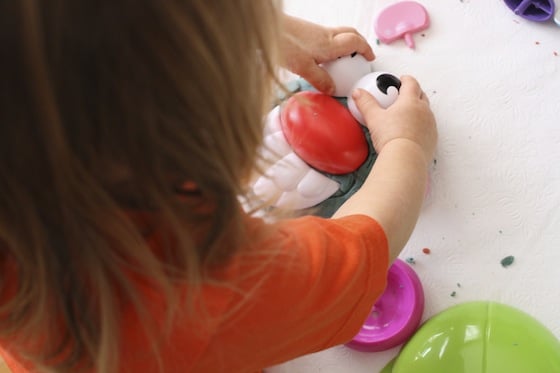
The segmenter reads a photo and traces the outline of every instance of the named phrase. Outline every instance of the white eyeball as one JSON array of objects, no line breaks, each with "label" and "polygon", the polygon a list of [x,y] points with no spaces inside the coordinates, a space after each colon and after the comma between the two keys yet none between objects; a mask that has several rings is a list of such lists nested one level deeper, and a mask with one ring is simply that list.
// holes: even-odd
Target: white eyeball
[{"label": "white eyeball", "polygon": [[[358,88],[364,89],[374,96],[382,108],[386,108],[395,102],[398,96],[401,83],[397,77],[387,72],[373,72],[364,76],[355,83],[350,92]],[[349,96],[347,104],[349,110],[357,121],[364,125],[365,125],[365,121],[351,96]]]},{"label": "white eyeball", "polygon": [[361,78],[365,75],[371,72],[371,65],[362,55],[355,53],[351,55],[345,56],[322,64],[321,67],[325,69],[332,78],[335,84],[335,90],[333,96],[340,97],[346,97],[350,95],[352,86]]}]

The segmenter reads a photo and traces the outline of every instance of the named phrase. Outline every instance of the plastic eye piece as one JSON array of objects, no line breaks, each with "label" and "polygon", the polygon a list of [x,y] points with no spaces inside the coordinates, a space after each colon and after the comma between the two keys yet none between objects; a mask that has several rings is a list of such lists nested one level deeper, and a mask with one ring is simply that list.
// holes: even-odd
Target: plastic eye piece
[{"label": "plastic eye piece", "polygon": [[[383,108],[387,108],[396,101],[401,85],[400,80],[394,75],[384,72],[375,72],[366,75],[356,82],[351,91],[360,88],[365,90],[372,94],[378,102]],[[361,113],[358,109],[352,97],[349,97],[347,105],[349,110],[356,120],[365,126],[365,121]]]},{"label": "plastic eye piece", "polygon": [[378,89],[385,94],[388,94],[388,88],[391,87],[396,87],[398,91],[399,89],[400,91],[401,84],[400,80],[396,77],[394,75],[388,74],[382,74],[377,77],[376,81]]},{"label": "plastic eye piece", "polygon": [[371,72],[371,68],[370,64],[362,55],[355,53],[339,58],[335,60],[324,63],[320,66],[329,73],[335,84],[335,90],[332,96],[339,97],[346,97],[350,95],[352,86],[363,76]]}]

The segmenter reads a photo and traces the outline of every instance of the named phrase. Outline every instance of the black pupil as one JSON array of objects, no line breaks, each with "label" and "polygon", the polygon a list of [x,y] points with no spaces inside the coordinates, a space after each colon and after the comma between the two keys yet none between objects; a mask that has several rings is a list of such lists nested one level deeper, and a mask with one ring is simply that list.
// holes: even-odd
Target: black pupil
[{"label": "black pupil", "polygon": [[400,91],[401,84],[400,80],[396,77],[394,75],[388,74],[382,74],[377,77],[376,83],[379,90],[385,94],[387,94],[387,91],[389,87],[396,87],[398,91],[399,89]]}]

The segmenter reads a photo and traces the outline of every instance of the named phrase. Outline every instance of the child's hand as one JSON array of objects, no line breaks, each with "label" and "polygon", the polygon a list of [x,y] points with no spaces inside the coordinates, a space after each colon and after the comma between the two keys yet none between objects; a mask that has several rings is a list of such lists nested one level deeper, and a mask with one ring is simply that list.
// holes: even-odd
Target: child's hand
[{"label": "child's hand", "polygon": [[420,146],[429,163],[433,158],[437,139],[437,132],[435,118],[430,108],[429,101],[416,80],[409,76],[403,76],[401,80],[402,84],[396,101],[386,109],[381,108],[374,97],[366,91],[360,89],[352,94],[358,108],[364,117],[371,134],[373,144],[377,152],[381,153],[386,144],[396,139],[404,139],[412,141]]},{"label": "child's hand", "polygon": [[362,55],[369,61],[373,60],[375,56],[371,48],[363,36],[354,29],[349,27],[340,27],[334,28],[326,27],[285,15],[283,19],[284,33],[281,46],[284,67],[301,76],[316,88],[322,92],[330,94],[334,91],[334,82],[327,72],[318,65],[355,52]]},{"label": "child's hand", "polygon": [[374,146],[379,154],[370,172],[361,188],[341,206],[334,216],[338,217],[354,214],[362,214],[372,217],[383,227],[389,246],[389,255],[391,262],[398,256],[408,240],[413,230],[419,215],[425,193],[428,176],[427,167],[432,162],[437,138],[436,122],[427,98],[416,80],[404,75],[397,100],[385,110],[376,101],[366,90],[358,90],[352,94],[356,104],[364,117],[371,134]]}]

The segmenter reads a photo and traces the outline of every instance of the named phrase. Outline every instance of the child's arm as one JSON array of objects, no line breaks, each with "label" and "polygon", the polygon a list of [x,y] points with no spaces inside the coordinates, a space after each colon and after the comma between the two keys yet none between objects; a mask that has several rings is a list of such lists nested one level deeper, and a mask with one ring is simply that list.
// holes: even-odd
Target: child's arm
[{"label": "child's arm", "polygon": [[435,120],[426,97],[415,79],[405,76],[402,80],[402,84],[397,101],[387,109],[382,109],[371,95],[360,89],[354,98],[368,125],[374,146],[379,155],[363,186],[334,214],[333,218],[356,214],[365,214],[375,219],[384,229],[389,245],[391,263],[397,257],[409,238],[418,218],[426,188],[428,165],[432,162],[437,136]]}]

